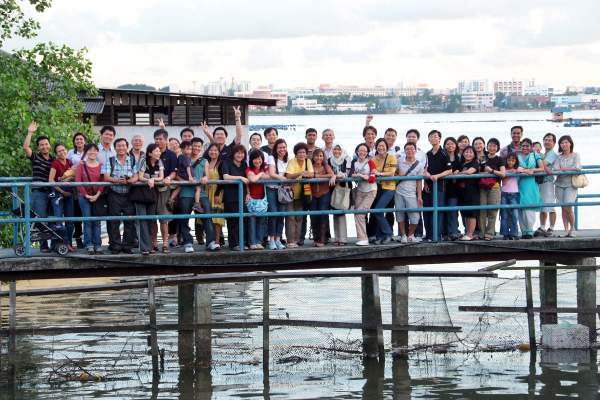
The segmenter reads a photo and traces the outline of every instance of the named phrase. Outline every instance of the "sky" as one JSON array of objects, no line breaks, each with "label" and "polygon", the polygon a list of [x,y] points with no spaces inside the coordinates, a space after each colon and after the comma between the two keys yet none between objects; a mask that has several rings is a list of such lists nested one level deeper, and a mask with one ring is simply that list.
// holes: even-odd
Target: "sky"
[{"label": "sky", "polygon": [[[158,87],[173,84],[185,89],[223,77],[251,81],[254,86],[271,84],[279,88],[313,87],[323,83],[335,85],[360,85],[407,86],[425,83],[434,88],[454,88],[459,80],[470,79],[506,80],[535,78],[537,83],[562,88],[568,85],[585,86],[600,86],[600,31],[597,27],[600,13],[600,0],[371,0],[367,1],[339,0],[255,0],[249,1],[159,0],[106,0],[100,1],[54,0],[50,9],[36,16],[43,26],[36,40],[64,43],[76,48],[87,47],[93,66],[93,78],[97,86],[110,87],[125,83],[144,83]],[[33,41],[11,40],[5,47],[11,49],[30,46]]]}]

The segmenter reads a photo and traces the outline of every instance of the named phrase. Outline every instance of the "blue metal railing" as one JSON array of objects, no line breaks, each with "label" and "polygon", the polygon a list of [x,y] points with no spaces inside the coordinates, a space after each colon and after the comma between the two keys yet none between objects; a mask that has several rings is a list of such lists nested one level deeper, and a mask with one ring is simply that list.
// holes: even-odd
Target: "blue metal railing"
[{"label": "blue metal railing", "polygon": [[[238,185],[238,211],[229,213],[182,214],[166,215],[105,216],[101,217],[31,217],[30,197],[32,188],[52,188],[57,186],[74,188],[82,186],[116,186],[112,182],[67,182],[63,183],[49,182],[32,182],[30,177],[5,177],[0,179],[0,189],[11,189],[13,210],[20,207],[18,197],[19,189],[23,189],[23,201],[24,205],[23,216],[10,216],[11,212],[1,212],[0,224],[13,224],[13,246],[18,244],[18,224],[23,224],[25,233],[23,243],[26,257],[31,255],[31,224],[37,222],[111,221],[116,220],[121,221],[226,218],[239,218],[239,240],[240,252],[244,249],[245,238],[244,233],[244,217],[274,217],[320,215],[361,214],[393,212],[432,212],[432,237],[435,242],[439,241],[438,222],[440,212],[475,210],[523,209],[560,206],[574,206],[576,218],[575,225],[577,230],[578,206],[600,206],[600,201],[592,202],[578,202],[580,198],[596,198],[600,196],[595,194],[579,194],[575,202],[569,203],[554,203],[505,205],[501,204],[464,206],[438,206],[438,181],[432,181],[432,206],[415,208],[389,208],[358,210],[354,209],[346,210],[290,211],[269,212],[258,214],[244,212],[243,181],[225,181],[221,180],[209,181],[208,184],[229,185]],[[311,179],[277,180],[261,180],[260,184],[272,184],[289,185],[305,183],[320,183],[329,182],[327,178]],[[580,171],[565,171],[553,173],[558,175],[600,174],[600,165],[583,166]],[[487,177],[496,177],[492,174],[481,173],[469,175],[451,175],[441,179],[447,180],[476,179]],[[423,176],[378,177],[377,181],[423,180]],[[195,186],[201,183],[177,182],[172,183],[182,186]],[[338,179],[338,182],[359,182],[358,178]],[[507,176],[527,177],[531,175],[517,174],[507,174]],[[536,173],[535,175],[544,176],[546,173]]]}]

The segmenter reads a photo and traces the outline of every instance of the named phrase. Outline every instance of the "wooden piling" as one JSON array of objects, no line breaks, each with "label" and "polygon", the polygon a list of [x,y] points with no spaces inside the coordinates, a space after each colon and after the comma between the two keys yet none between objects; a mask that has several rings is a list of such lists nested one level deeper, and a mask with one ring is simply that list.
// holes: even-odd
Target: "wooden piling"
[{"label": "wooden piling", "polygon": [[[550,308],[557,308],[557,269],[551,269],[541,268],[539,272],[539,283],[540,305],[541,309]],[[556,312],[542,312],[540,315],[540,325],[551,324],[556,324],[558,321]],[[544,260],[540,260],[540,267],[556,266],[556,262]]]},{"label": "wooden piling", "polygon": [[180,366],[191,366],[194,356],[194,332],[192,327],[194,322],[194,285],[192,284],[178,285],[178,321],[179,325],[178,342],[178,350]]},{"label": "wooden piling", "polygon": [[[391,276],[391,299],[392,325],[408,325],[409,323],[408,307],[409,285],[409,281],[408,274],[404,276]],[[391,333],[391,342],[393,348],[404,347],[408,347],[408,331],[401,331],[393,330]],[[406,266],[399,266],[392,269],[395,271],[408,273],[410,267]]]},{"label": "wooden piling", "polygon": [[[594,267],[592,268],[582,268],[577,270],[577,308],[588,310],[592,308],[596,309],[596,261],[594,257],[589,257],[579,260],[579,265]],[[589,329],[589,333],[590,343],[596,343],[596,313],[587,312],[579,312],[577,318],[578,323],[588,327]]]},{"label": "wooden piling", "polygon": [[157,333],[157,320],[156,311],[155,294],[154,279],[150,278],[152,279],[148,279],[148,289],[149,316],[150,338],[150,342],[152,362],[153,374],[153,382],[158,380],[157,377],[160,376],[159,369],[159,351]]},{"label": "wooden piling", "polygon": [[528,325],[529,339],[530,351],[532,352],[536,351],[535,323],[535,319],[533,309],[533,296],[532,291],[531,270],[526,268],[525,273],[525,279],[526,299],[527,317]]},{"label": "wooden piling", "polygon": [[9,358],[14,361],[16,354],[16,283],[14,280],[9,282],[9,333],[8,348]]},{"label": "wooden piling", "polygon": [[270,388],[270,378],[269,374],[270,362],[270,292],[270,280],[266,278],[263,281],[263,330],[262,334],[263,338],[263,358],[262,362],[263,370],[263,398],[269,398]]},{"label": "wooden piling", "polygon": [[[210,324],[212,321],[212,293],[210,284],[197,284],[195,287],[195,318],[196,324]],[[196,367],[201,368],[210,368],[212,357],[212,329],[208,328],[195,328]]]},{"label": "wooden piling", "polygon": [[383,361],[385,354],[384,349],[382,320],[379,287],[379,279],[377,274],[373,274],[362,278],[362,317],[363,355],[367,358],[378,358]]}]

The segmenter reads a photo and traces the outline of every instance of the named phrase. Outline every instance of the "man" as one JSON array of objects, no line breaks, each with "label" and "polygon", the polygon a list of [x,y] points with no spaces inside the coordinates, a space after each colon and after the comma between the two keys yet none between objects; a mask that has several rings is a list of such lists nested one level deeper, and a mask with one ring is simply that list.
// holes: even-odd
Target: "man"
[{"label": "man", "polygon": [[191,127],[186,127],[180,131],[180,136],[182,143],[183,141],[187,141],[191,142],[195,135],[193,129],[189,128]]},{"label": "man", "polygon": [[[547,175],[543,177],[543,182],[539,186],[542,203],[556,203],[556,198],[554,188],[554,178],[552,175],[552,165],[558,156],[554,149],[556,142],[556,136],[552,133],[547,133],[543,138],[543,144],[545,151],[542,155],[543,165],[545,172]],[[556,220],[556,212],[554,207],[542,207],[540,214],[540,226],[534,234],[534,236],[541,236],[550,237],[553,235],[554,227]],[[546,230],[546,223],[549,219],[549,225]]]},{"label": "man", "polygon": [[267,144],[262,146],[261,150],[266,153],[271,157],[272,153],[275,141],[278,139],[278,132],[276,128],[272,127],[267,127],[264,131],[263,135],[267,142]]},{"label": "man", "polygon": [[102,127],[100,131],[101,139],[99,146],[99,151],[97,157],[98,162],[105,165],[111,157],[115,157],[116,155],[112,145],[114,139],[116,134],[115,127],[106,125]]},{"label": "man", "polygon": [[505,160],[508,154],[515,152],[520,152],[520,145],[523,134],[523,126],[513,126],[511,129],[511,143],[503,148],[498,155]]},{"label": "man", "polygon": [[[438,181],[437,186],[437,206],[445,206],[444,190],[445,186],[442,178],[452,173],[451,163],[446,152],[441,147],[441,133],[436,130],[432,130],[428,135],[429,142],[432,146],[431,150],[427,152],[427,160],[426,169],[424,175],[425,179],[423,187],[423,207],[433,207],[433,182]],[[428,241],[434,240],[433,233],[433,212],[424,212],[425,234],[426,232],[425,240]],[[438,238],[442,231],[444,212],[438,212]]]},{"label": "man", "polygon": [[[416,129],[412,128],[407,131],[405,137],[407,143],[411,143],[415,144],[417,150],[415,157],[419,161],[420,165],[426,165],[427,159],[426,153],[421,150],[418,146],[418,142],[420,138],[420,132]],[[400,149],[400,151],[396,152],[396,156],[398,161],[404,161],[406,157],[404,149]]]},{"label": "man", "polygon": [[[101,171],[104,176],[104,180],[116,184],[109,187],[107,196],[108,212],[109,216],[131,216],[135,215],[135,209],[133,204],[128,197],[129,188],[128,184],[137,182],[138,177],[135,158],[128,154],[129,143],[123,138],[119,138],[114,143],[114,147],[116,152],[116,156],[111,158],[102,167]],[[124,232],[122,237],[120,233],[120,221],[116,221],[112,220],[107,222],[107,228],[109,239],[109,251],[113,254],[117,254],[121,252],[128,254],[132,254],[132,249],[135,245],[136,230],[134,221],[123,221],[124,225]]]},{"label": "man", "polygon": [[[236,126],[236,135],[233,141],[227,145],[225,143],[228,136],[228,133],[224,127],[220,126],[215,128],[211,134],[208,126],[205,122],[202,126],[204,133],[208,137],[210,142],[218,145],[220,150],[220,156],[222,161],[226,160],[231,158],[233,147],[241,143],[243,134],[243,128],[241,124],[241,115],[240,106],[233,106]],[[202,158],[209,159],[208,152],[206,150]]]},{"label": "man", "polygon": [[[161,159],[164,169],[164,185],[158,188],[157,207],[157,215],[169,215],[173,213],[168,209],[167,204],[170,198],[171,190],[170,185],[171,181],[175,179],[177,168],[177,157],[175,153],[168,149],[168,133],[164,128],[160,128],[153,133],[155,143],[161,151]],[[165,240],[168,236],[168,220],[160,220],[161,237]],[[157,242],[157,230],[156,225],[152,225],[152,235],[153,244]],[[163,252],[168,252],[168,244],[163,243]]]},{"label": "man", "polygon": [[388,144],[388,152],[390,155],[394,155],[400,151],[402,150],[400,146],[395,145],[397,138],[397,131],[393,128],[389,127],[391,128],[386,129],[385,133],[384,134],[384,141],[385,139],[387,146]]},{"label": "man", "polygon": [[333,151],[335,136],[334,131],[330,128],[328,128],[322,131],[322,139],[325,145],[324,144],[323,150],[325,154],[325,161],[326,161],[333,155]]},{"label": "man", "polygon": [[[36,131],[38,127],[37,122],[33,121],[29,124],[27,134],[23,143],[23,149],[28,159],[30,160],[32,169],[32,182],[48,182],[51,165],[55,158],[50,153],[50,144],[48,136],[39,136],[36,140],[36,145],[38,152],[34,153],[30,146],[32,136]],[[52,209],[49,197],[49,188],[43,187],[38,188],[32,188],[30,202],[32,211],[40,217],[45,218],[52,214]],[[40,241],[40,248],[41,252],[49,252],[50,249],[46,240]],[[42,224],[36,227],[42,230]]]},{"label": "man", "polygon": [[317,149],[316,143],[317,137],[317,130],[314,128],[308,128],[305,133],[306,144],[308,145],[307,158],[312,160],[312,156],[315,149]]},{"label": "man", "polygon": [[140,159],[145,156],[145,153],[143,149],[144,144],[144,140],[143,136],[139,134],[135,134],[132,138],[131,149],[129,153],[129,154],[134,156],[136,160],[136,163],[139,163]]}]

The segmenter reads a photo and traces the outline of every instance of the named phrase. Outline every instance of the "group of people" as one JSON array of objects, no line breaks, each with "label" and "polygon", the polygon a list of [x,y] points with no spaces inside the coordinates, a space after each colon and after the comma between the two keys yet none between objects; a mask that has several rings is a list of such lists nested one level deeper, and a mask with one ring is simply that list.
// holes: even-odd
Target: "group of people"
[{"label": "group of people", "polygon": [[[362,141],[351,151],[336,143],[334,130],[326,129],[321,132],[323,147],[317,147],[318,131],[313,128],[306,129],[305,142],[296,143],[291,149],[275,128],[268,128],[262,133],[251,133],[248,147],[242,143],[243,131],[239,108],[234,108],[236,123],[235,138],[227,145],[227,128],[201,126],[207,143],[190,128],[184,128],[177,137],[170,137],[161,119],[153,141],[145,149],[143,136],[136,135],[130,141],[116,135],[115,127],[105,125],[100,131],[100,144],[90,143],[81,132],[73,136],[71,150],[62,144],[51,145],[47,136],[36,137],[36,153],[31,148],[32,137],[38,128],[34,121],[30,125],[22,148],[31,161],[33,182],[110,182],[110,186],[38,187],[31,190],[31,209],[39,216],[137,216],[158,215],[160,219],[146,218],[137,221],[110,219],[106,222],[110,253],[132,253],[136,246],[144,256],[160,251],[167,253],[175,246],[183,246],[185,252],[194,252],[189,219],[169,219],[169,215],[237,213],[241,207],[252,216],[243,218],[247,248],[276,250],[301,247],[310,231],[316,248],[331,244],[343,246],[348,243],[346,211],[353,208],[357,237],[356,245],[386,244],[395,239],[403,244],[434,240],[433,212],[419,212],[422,207],[432,207],[435,197],[438,206],[466,206],[525,205],[529,207],[505,207],[500,210],[500,235],[507,240],[553,235],[556,219],[555,203],[572,203],[576,201],[577,187],[571,175],[554,175],[558,171],[579,171],[582,165],[571,136],[565,135],[557,139],[553,133],[546,133],[538,151],[530,139],[524,138],[522,126],[511,127],[511,142],[503,148],[498,139],[469,138],[465,135],[443,138],[437,129],[427,134],[431,149],[426,152],[419,147],[420,132],[414,128],[407,131],[405,144],[397,145],[397,130],[388,127],[380,139],[369,115],[362,131]],[[470,209],[438,212],[437,231],[440,240],[496,239],[497,208]],[[213,252],[225,244],[225,226],[230,250],[240,250],[239,217],[195,217],[195,240]],[[97,220],[82,223],[57,223],[71,252],[74,244],[92,254],[102,254],[101,222]],[[574,237],[574,215],[572,206],[563,205],[561,214],[566,237]],[[264,212],[303,211],[319,211],[308,218],[300,213],[284,216],[264,216]],[[47,242],[41,242],[41,251],[51,251]],[[395,212],[381,212],[381,209],[403,209]],[[484,177],[467,177],[482,173],[489,174]],[[534,229],[539,212],[539,228]],[[163,245],[159,248],[158,231]]]}]

